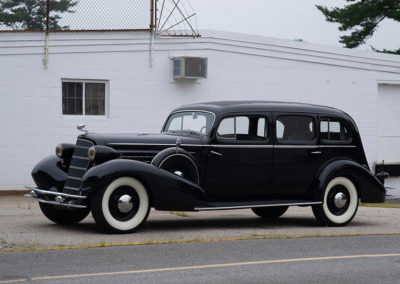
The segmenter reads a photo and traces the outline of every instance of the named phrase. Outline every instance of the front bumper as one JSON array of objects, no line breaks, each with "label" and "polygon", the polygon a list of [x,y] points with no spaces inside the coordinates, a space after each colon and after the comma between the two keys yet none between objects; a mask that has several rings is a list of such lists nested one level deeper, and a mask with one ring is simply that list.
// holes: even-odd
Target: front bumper
[{"label": "front bumper", "polygon": [[59,192],[40,189],[35,187],[25,186],[26,188],[31,190],[30,194],[25,194],[25,198],[26,197],[33,199],[41,203],[56,205],[58,206],[72,208],[78,208],[82,209],[87,208],[88,205],[82,204],[87,198],[86,196],[78,195],[67,194]]}]

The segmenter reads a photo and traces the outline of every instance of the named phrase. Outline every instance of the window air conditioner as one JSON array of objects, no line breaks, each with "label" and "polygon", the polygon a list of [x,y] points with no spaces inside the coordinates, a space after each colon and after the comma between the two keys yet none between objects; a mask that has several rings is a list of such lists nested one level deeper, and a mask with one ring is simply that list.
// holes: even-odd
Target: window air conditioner
[{"label": "window air conditioner", "polygon": [[173,57],[173,71],[174,79],[192,79],[207,78],[208,58],[196,57]]}]

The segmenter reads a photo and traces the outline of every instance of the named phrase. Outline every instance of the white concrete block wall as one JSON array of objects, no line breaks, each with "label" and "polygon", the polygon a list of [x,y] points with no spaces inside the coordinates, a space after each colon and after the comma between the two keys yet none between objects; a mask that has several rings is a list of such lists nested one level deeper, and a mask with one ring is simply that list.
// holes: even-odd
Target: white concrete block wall
[{"label": "white concrete block wall", "polygon": [[[153,65],[150,69],[149,37],[143,33],[136,35],[119,33],[101,34],[70,34],[54,35],[50,42],[49,69],[43,67],[43,41],[41,37],[15,35],[0,41],[0,189],[14,189],[33,182],[30,176],[31,168],[42,158],[54,152],[55,145],[61,142],[75,142],[77,134],[76,125],[86,123],[89,130],[99,132],[158,132],[169,112],[177,106],[196,102],[218,100],[271,100],[313,103],[337,107],[347,112],[356,120],[362,136],[369,163],[374,163],[378,158],[378,108],[379,100],[378,83],[382,81],[400,85],[400,61],[398,57],[261,37],[206,31],[200,39],[156,39],[154,43]],[[109,110],[106,117],[62,116],[61,79],[91,79],[108,81],[109,91]],[[192,81],[174,81],[172,75],[171,56],[208,56],[209,67],[207,79]]]}]

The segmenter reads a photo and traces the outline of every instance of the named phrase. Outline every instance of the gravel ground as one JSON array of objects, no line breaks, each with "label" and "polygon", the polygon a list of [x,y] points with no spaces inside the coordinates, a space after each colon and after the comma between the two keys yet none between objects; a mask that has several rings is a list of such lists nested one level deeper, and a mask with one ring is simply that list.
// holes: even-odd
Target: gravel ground
[{"label": "gravel ground", "polygon": [[285,236],[308,236],[350,234],[361,234],[400,233],[400,209],[360,207],[356,216],[349,226],[336,228],[321,227],[315,220],[310,208],[292,207],[280,219],[273,221],[266,221],[256,216],[249,210],[244,210],[204,212],[187,212],[180,214],[169,212],[151,211],[148,221],[138,232],[132,234],[114,235],[101,233],[90,215],[79,224],[67,226],[59,226],[46,219],[41,212],[37,203],[21,196],[0,196],[0,251],[7,251],[21,249],[29,250],[38,248],[89,245],[99,245],[142,242],[146,243],[161,242],[170,242],[196,240],[211,240],[225,238],[280,237]]}]

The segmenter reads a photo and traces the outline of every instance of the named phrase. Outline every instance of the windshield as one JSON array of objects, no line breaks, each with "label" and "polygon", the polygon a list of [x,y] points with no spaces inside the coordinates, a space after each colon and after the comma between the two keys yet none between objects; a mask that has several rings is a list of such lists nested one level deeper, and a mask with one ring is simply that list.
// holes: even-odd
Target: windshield
[{"label": "windshield", "polygon": [[166,123],[163,131],[166,132],[176,133],[177,132],[186,132],[196,134],[201,134],[205,135],[209,132],[214,121],[214,114],[198,111],[184,111],[182,112],[178,112],[171,115]]}]

